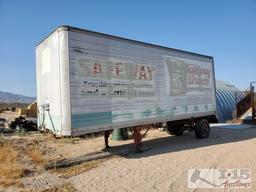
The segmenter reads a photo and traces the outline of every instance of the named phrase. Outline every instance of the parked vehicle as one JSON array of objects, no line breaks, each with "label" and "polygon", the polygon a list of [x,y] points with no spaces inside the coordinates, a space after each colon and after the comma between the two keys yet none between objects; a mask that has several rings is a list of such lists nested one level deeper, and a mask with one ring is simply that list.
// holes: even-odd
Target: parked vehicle
[{"label": "parked vehicle", "polygon": [[179,136],[186,130],[195,131],[196,138],[207,138],[210,130],[209,122],[217,122],[216,113],[215,82],[213,57],[170,48],[86,30],[67,26],[63,26],[58,28],[36,46],[37,79],[38,125],[51,130],[56,136],[75,136],[93,132],[102,131],[125,127],[137,128],[139,126],[166,122],[168,133]]},{"label": "parked vehicle", "polygon": [[39,130],[37,128],[37,124],[35,120],[33,119],[31,119],[20,116],[21,117],[15,118],[15,120],[10,123],[10,128],[19,132],[20,132],[24,133],[23,132],[35,131]]}]

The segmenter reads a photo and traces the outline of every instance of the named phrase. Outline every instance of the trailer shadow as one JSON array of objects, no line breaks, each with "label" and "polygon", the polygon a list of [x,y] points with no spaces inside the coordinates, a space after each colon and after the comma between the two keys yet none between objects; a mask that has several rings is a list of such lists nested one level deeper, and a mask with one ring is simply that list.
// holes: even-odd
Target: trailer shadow
[{"label": "trailer shadow", "polygon": [[[142,149],[145,151],[142,153],[138,153],[138,154],[134,152],[134,144],[129,144],[121,145],[112,147],[108,152],[127,158],[139,158],[152,156],[162,154],[175,152],[187,150],[200,148],[229,143],[233,143],[251,139],[256,138],[256,128],[236,129],[228,129],[224,128],[212,127],[210,137],[206,139],[196,139],[193,133],[186,133],[181,136],[170,136],[148,140],[142,142]],[[118,151],[125,148],[131,151],[127,154],[123,155],[118,154]]]}]

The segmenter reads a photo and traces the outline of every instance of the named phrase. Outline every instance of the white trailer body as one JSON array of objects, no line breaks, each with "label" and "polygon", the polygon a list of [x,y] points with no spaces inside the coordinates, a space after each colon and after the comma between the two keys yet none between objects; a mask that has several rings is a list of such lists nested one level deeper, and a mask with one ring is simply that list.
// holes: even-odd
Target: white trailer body
[{"label": "white trailer body", "polygon": [[37,89],[38,113],[38,126],[43,125],[59,136],[71,136],[117,128],[128,127],[159,122],[183,120],[192,118],[216,115],[215,83],[213,59],[212,57],[159,46],[76,28],[63,26],[58,28],[39,44],[36,49]]}]

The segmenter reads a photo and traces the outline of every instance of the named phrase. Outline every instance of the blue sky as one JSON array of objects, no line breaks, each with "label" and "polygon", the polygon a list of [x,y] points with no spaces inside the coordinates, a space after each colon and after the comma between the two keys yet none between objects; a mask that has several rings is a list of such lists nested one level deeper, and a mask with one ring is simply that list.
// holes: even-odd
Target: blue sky
[{"label": "blue sky", "polygon": [[235,85],[241,89],[246,89],[249,85],[249,81],[256,81],[256,0],[171,0],[167,1],[157,0],[129,0],[125,1],[117,0],[97,0],[85,1],[74,0],[70,1],[52,0],[46,0],[42,1],[36,0],[31,1],[27,0],[0,0],[0,65],[1,69],[0,80],[0,91],[5,91],[32,96],[36,96],[35,58],[35,47],[38,42],[52,31],[56,27],[64,24],[143,41],[189,51],[213,56],[215,59],[215,71],[216,79],[227,81]]}]

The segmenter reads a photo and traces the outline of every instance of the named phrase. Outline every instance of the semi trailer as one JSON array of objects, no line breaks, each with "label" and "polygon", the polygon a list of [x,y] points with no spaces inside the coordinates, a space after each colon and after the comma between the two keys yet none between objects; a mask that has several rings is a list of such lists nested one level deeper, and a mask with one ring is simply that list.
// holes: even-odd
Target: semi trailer
[{"label": "semi trailer", "polygon": [[51,130],[57,136],[77,136],[94,132],[112,130],[118,128],[129,127],[133,133],[136,143],[140,143],[142,137],[140,133],[141,127],[148,127],[165,123],[168,133],[179,136],[186,130],[195,131],[196,138],[208,138],[210,130],[209,123],[217,121],[216,108],[214,64],[213,57],[152,44],[68,26],[60,26],[44,39],[36,47],[36,65],[37,87],[38,117],[38,127]]}]

